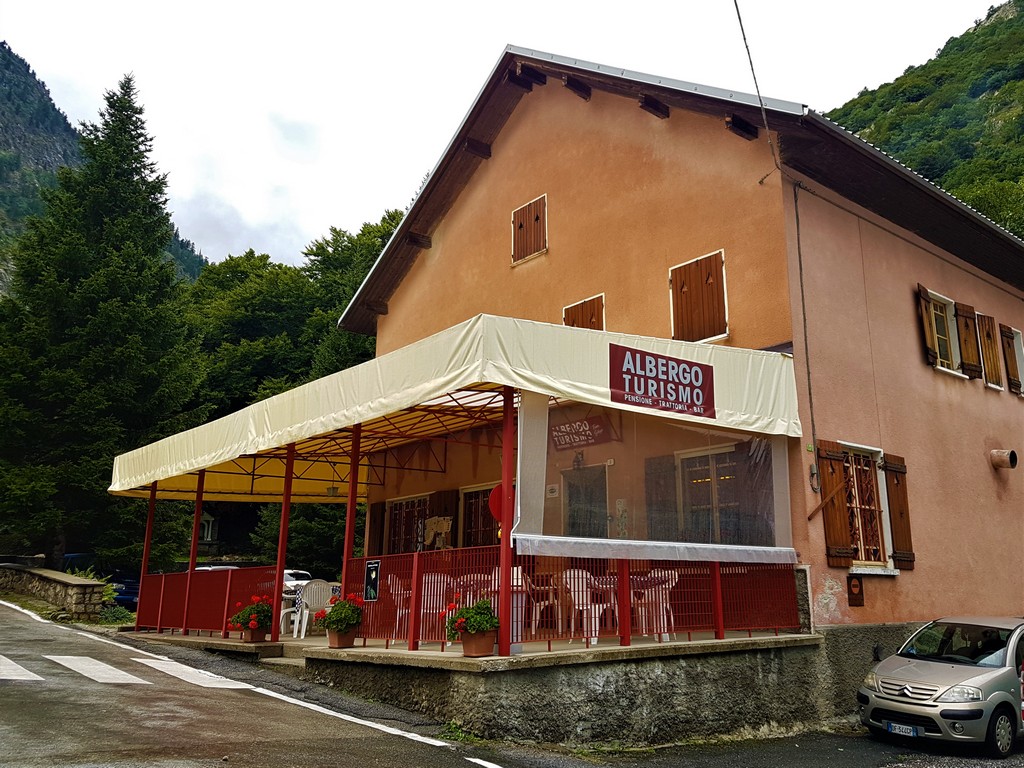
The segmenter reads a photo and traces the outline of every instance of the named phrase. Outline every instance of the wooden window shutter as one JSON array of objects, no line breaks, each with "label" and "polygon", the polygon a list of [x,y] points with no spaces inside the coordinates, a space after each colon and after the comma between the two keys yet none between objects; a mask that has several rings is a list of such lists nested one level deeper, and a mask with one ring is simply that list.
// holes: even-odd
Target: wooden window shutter
[{"label": "wooden window shutter", "polygon": [[546,196],[541,197],[514,211],[512,215],[512,259],[513,263],[543,252],[547,249]]},{"label": "wooden window shutter", "polygon": [[977,314],[977,320],[978,332],[980,340],[985,382],[994,386],[1002,387],[1002,366],[999,359],[1000,341],[994,318],[983,314]]},{"label": "wooden window shutter", "polygon": [[367,556],[384,555],[384,539],[385,519],[387,511],[385,502],[376,502],[369,505],[366,539],[364,543],[364,554]]},{"label": "wooden window shutter", "polygon": [[1013,328],[1000,324],[999,326],[1000,336],[1008,383],[1008,387],[1011,393],[1021,394],[1021,380],[1015,346],[1015,336]]},{"label": "wooden window shutter", "polygon": [[982,377],[981,359],[978,342],[976,315],[975,309],[971,306],[957,302],[955,306],[955,310],[961,358],[961,372],[973,379]]},{"label": "wooden window shutter", "polygon": [[890,525],[893,545],[892,558],[895,567],[910,570],[914,568],[915,557],[912,542],[908,498],[906,483],[907,468],[903,457],[887,453],[883,462],[889,510]]},{"label": "wooden window shutter", "polygon": [[563,325],[599,330],[604,330],[604,307],[603,296],[597,296],[566,308],[563,312]]},{"label": "wooden window shutter", "polygon": [[679,541],[679,512],[677,495],[676,460],[674,455],[650,457],[645,459],[645,495],[648,531],[647,536],[648,540],[665,541]]},{"label": "wooden window shutter", "polygon": [[817,444],[818,470],[821,481],[821,498],[826,501],[822,506],[828,565],[834,567],[851,567],[854,553],[850,540],[849,519],[846,501],[846,483],[844,471],[845,455],[841,446],[836,442],[819,440]]},{"label": "wooden window shutter", "polygon": [[918,283],[918,303],[926,360],[927,364],[933,367],[937,366],[938,358],[937,346],[932,317],[931,299],[928,290],[922,285]]},{"label": "wooden window shutter", "polygon": [[727,322],[725,304],[724,254],[720,251],[711,255],[677,267],[670,272],[670,286],[672,294],[673,316],[673,338],[677,340],[696,341],[725,334],[727,330]]}]

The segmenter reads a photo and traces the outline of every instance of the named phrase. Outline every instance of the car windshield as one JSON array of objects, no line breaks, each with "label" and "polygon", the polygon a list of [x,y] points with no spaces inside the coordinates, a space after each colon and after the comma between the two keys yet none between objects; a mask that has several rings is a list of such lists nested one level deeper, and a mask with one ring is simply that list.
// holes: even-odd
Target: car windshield
[{"label": "car windshield", "polygon": [[968,623],[940,621],[925,626],[911,637],[899,652],[899,656],[970,665],[994,667],[1004,665],[1010,630]]},{"label": "car windshield", "polygon": [[311,580],[311,576],[308,572],[295,570],[285,571],[285,580],[292,581],[306,581]]}]

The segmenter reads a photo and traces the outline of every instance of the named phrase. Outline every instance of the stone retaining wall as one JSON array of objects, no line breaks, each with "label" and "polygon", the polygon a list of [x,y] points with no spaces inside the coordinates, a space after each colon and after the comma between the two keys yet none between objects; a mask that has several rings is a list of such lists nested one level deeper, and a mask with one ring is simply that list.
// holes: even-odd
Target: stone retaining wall
[{"label": "stone retaining wall", "polygon": [[850,719],[856,714],[855,691],[873,662],[872,650],[876,643],[891,654],[917,626],[893,625],[818,628],[816,634],[663,646],[645,655],[642,649],[611,649],[554,660],[550,655],[509,660],[494,658],[472,667],[455,652],[449,662],[431,659],[431,667],[377,655],[320,650],[307,653],[306,671],[315,680],[352,693],[423,713],[441,722],[452,722],[481,737],[579,745],[601,743],[656,745],[731,734],[747,737],[813,728],[841,718]]},{"label": "stone retaining wall", "polygon": [[0,589],[36,597],[65,611],[72,621],[88,622],[98,620],[102,607],[102,596],[106,585],[102,582],[70,575],[62,572],[10,563],[0,563]]}]

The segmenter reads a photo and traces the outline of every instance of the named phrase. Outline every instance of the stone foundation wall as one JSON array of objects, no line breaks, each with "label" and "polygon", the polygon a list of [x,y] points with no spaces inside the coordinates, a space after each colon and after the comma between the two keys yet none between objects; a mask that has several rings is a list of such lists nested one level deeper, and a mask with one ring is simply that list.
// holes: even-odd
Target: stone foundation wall
[{"label": "stone foundation wall", "polygon": [[359,696],[372,698],[422,713],[441,722],[453,722],[482,737],[577,745],[615,742],[634,745],[657,745],[730,734],[752,736],[813,728],[855,714],[855,691],[873,662],[872,648],[878,642],[886,654],[894,652],[917,625],[891,625],[825,627],[794,642],[770,639],[733,644],[729,641],[702,643],[699,651],[680,645],[678,655],[663,654],[655,658],[630,657],[629,651],[610,659],[538,665],[512,664],[505,668],[460,669],[454,664],[441,668],[388,663],[383,654],[371,663],[307,657],[306,669],[313,679]]},{"label": "stone foundation wall", "polygon": [[105,586],[102,582],[69,575],[62,572],[7,563],[1,563],[0,568],[0,589],[36,597],[65,611],[73,621],[89,622],[98,620],[102,606],[102,597]]}]

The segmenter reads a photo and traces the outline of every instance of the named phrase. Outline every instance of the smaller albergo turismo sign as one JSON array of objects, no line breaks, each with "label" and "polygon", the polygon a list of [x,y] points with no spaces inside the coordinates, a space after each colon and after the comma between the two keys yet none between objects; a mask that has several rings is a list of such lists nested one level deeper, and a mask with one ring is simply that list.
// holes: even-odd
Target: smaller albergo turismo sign
[{"label": "smaller albergo turismo sign", "polygon": [[683,413],[709,418],[715,418],[713,366],[693,362],[614,344],[609,344],[609,385],[612,402]]},{"label": "smaller albergo turismo sign", "polygon": [[556,450],[569,450],[612,441],[611,431],[606,417],[602,415],[590,415],[592,416],[561,424],[550,425],[550,435],[553,446]]}]

